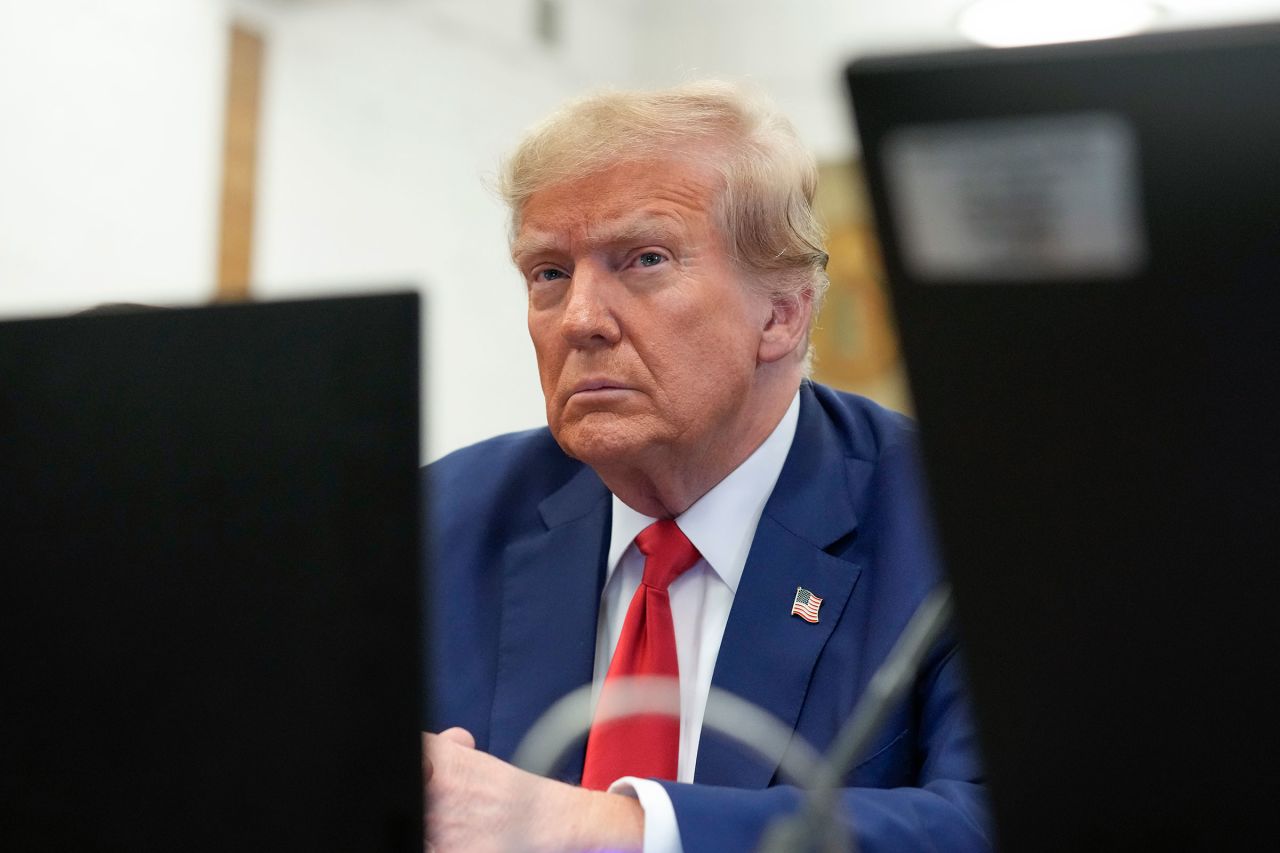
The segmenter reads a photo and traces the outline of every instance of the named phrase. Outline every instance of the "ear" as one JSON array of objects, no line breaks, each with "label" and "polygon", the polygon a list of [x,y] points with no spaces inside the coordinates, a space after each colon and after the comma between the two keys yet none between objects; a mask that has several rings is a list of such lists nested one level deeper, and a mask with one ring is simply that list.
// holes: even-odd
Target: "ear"
[{"label": "ear", "polygon": [[771,303],[772,310],[761,333],[757,359],[759,363],[772,363],[783,359],[805,345],[812,309],[812,294],[806,290],[800,294],[773,299]]}]

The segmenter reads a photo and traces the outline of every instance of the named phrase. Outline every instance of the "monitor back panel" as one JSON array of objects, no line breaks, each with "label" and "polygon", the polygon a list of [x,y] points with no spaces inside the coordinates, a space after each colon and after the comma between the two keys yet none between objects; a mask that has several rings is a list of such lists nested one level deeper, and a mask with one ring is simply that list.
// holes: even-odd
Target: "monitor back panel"
[{"label": "monitor back panel", "polygon": [[1211,849],[1280,833],[1280,584],[1277,567],[1280,496],[1280,344],[1280,28],[1261,28],[1055,47],[864,60],[851,65],[848,76],[964,644],[980,721],[1000,841],[1007,850]]},{"label": "monitor back panel", "polygon": [[421,850],[419,557],[416,470],[418,463],[418,309],[416,296],[397,295],[0,323],[0,693],[0,848],[8,850]]}]

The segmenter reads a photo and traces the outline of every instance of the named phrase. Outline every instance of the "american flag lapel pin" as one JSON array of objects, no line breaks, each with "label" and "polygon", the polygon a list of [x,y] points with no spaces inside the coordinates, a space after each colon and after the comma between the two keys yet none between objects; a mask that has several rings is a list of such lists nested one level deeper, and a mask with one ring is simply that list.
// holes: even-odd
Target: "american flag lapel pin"
[{"label": "american flag lapel pin", "polygon": [[807,622],[816,624],[819,620],[819,610],[824,600],[803,587],[797,587],[794,600],[791,608],[790,615],[799,616]]}]

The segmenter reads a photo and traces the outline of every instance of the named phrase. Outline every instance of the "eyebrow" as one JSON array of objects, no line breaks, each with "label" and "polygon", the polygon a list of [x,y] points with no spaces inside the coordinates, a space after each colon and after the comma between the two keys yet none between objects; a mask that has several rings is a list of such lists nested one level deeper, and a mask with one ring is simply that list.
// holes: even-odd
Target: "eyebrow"
[{"label": "eyebrow", "polygon": [[[591,244],[613,244],[655,239],[664,242],[676,241],[679,226],[684,224],[677,217],[670,214],[651,211],[643,211],[618,222],[610,222],[591,227],[588,231],[586,239]],[[553,232],[535,232],[516,238],[511,247],[511,257],[518,264],[522,258],[563,251],[563,242]]]},{"label": "eyebrow", "polygon": [[522,257],[530,255],[542,255],[556,250],[560,244],[558,240],[548,234],[537,234],[537,235],[517,237],[512,243],[510,251],[512,260],[518,264]]}]

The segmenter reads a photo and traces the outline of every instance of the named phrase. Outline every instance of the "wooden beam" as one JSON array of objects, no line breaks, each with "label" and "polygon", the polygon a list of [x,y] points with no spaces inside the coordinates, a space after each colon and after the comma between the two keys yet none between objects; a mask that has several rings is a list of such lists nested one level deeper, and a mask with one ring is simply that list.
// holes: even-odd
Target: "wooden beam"
[{"label": "wooden beam", "polygon": [[218,272],[216,298],[220,300],[238,300],[248,298],[250,293],[259,116],[264,44],[262,36],[234,23],[230,31],[223,157]]}]

